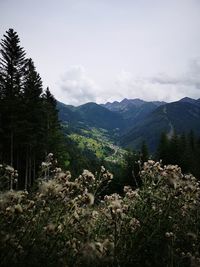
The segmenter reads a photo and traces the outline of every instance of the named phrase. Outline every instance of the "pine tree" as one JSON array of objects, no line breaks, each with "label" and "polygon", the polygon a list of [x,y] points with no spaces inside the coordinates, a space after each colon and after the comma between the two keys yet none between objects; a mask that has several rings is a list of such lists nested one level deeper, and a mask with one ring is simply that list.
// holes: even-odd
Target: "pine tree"
[{"label": "pine tree", "polygon": [[51,152],[55,155],[62,167],[65,167],[65,159],[68,158],[65,139],[63,134],[61,128],[58,118],[57,102],[53,95],[51,93],[48,86],[43,95],[44,110],[45,126],[44,131],[45,129],[45,136],[44,142],[45,146],[45,154],[47,154]]},{"label": "pine tree", "polygon": [[123,177],[123,185],[129,185],[135,187],[137,187],[141,185],[141,181],[139,176],[140,168],[140,155],[134,151],[132,150],[128,150],[127,153],[124,158],[125,162],[124,170],[122,175]]},{"label": "pine tree", "polygon": [[42,136],[43,120],[42,115],[42,111],[43,105],[41,96],[42,92],[42,82],[40,76],[37,72],[34,65],[32,59],[28,59],[25,69],[25,75],[23,87],[23,112],[22,116],[21,121],[23,121],[23,131],[21,135],[22,141],[21,139],[21,144],[23,144],[24,155],[27,155],[24,159],[25,165],[26,166],[25,171],[25,189],[29,185],[30,187],[35,177],[37,167],[37,163],[36,158],[41,160],[40,152],[42,155],[42,151],[38,151],[38,145],[40,148],[40,140]]},{"label": "pine tree", "polygon": [[179,166],[180,162],[180,158],[181,154],[180,156],[179,145],[179,138],[177,134],[175,132],[169,141],[169,146],[170,162],[172,164],[178,164]]},{"label": "pine tree", "polygon": [[162,133],[161,136],[157,151],[156,156],[158,160],[162,160],[164,164],[167,164],[169,160],[170,155],[169,154],[169,141],[167,137],[167,134],[166,133]]},{"label": "pine tree", "polygon": [[149,154],[147,145],[145,141],[142,142],[141,151],[141,160],[143,164],[145,162],[148,161],[149,157]]},{"label": "pine tree", "polygon": [[20,46],[20,42],[19,38],[17,34],[13,29],[9,29],[4,36],[4,38],[1,43],[1,47],[0,52],[1,56],[0,61],[0,86],[1,108],[1,141],[2,153],[1,157],[4,161],[8,162],[13,166],[15,162],[15,157],[14,153],[17,146],[16,141],[18,137],[18,128],[19,117],[21,105],[21,98],[23,78],[24,68],[26,62],[25,57],[25,53],[24,49]]}]

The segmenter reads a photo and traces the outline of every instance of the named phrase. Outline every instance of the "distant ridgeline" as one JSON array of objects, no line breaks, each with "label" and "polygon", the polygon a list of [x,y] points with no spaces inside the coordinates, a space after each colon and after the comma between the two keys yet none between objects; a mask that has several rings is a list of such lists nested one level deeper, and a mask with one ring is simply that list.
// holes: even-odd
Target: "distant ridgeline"
[{"label": "distant ridgeline", "polygon": [[50,92],[48,87],[44,92],[40,76],[37,72],[32,59],[27,59],[25,51],[20,45],[20,41],[18,35],[13,29],[9,29],[4,36],[1,42],[0,59],[0,163],[8,164],[18,170],[18,180],[17,185],[13,184],[12,177],[10,183],[9,188],[27,188],[32,185],[38,173],[39,167],[41,163],[49,152],[54,152],[59,159],[62,155],[62,141],[63,135],[60,129],[56,107],[56,101]]},{"label": "distant ridgeline", "polygon": [[151,152],[155,152],[159,142],[162,132],[166,133],[169,138],[174,134],[179,135],[183,133],[187,134],[192,130],[196,136],[200,136],[200,99],[196,100],[187,97],[178,101],[170,103],[155,101],[149,102],[138,99],[125,99],[120,102],[107,103],[105,104],[99,105],[95,103],[89,103],[76,107],[57,102],[57,106],[59,110],[59,118],[63,123],[72,125],[79,128],[82,124],[91,127],[103,128],[112,132],[114,131],[118,133],[118,143],[125,147],[137,149],[141,148],[141,143],[145,140]]},{"label": "distant ridgeline", "polygon": [[200,166],[200,122],[200,99],[197,100],[186,97],[178,101],[170,103],[155,101],[149,102],[138,99],[125,99],[120,102],[108,103],[100,105],[93,103],[89,103],[76,107],[57,102],[57,106],[59,111],[59,117],[63,124],[69,129],[76,132],[83,128],[90,128],[105,129],[112,140],[118,145],[125,148],[133,149],[140,152],[142,145],[145,142],[153,158],[162,159],[166,163],[179,164],[185,172],[191,172],[200,178],[200,171],[198,166]]}]

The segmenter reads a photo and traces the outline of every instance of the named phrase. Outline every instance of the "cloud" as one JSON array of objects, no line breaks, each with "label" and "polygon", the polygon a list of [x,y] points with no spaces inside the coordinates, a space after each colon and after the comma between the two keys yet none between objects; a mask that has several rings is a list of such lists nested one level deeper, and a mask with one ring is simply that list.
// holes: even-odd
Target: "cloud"
[{"label": "cloud", "polygon": [[87,72],[83,66],[71,66],[62,77],[60,85],[62,95],[60,97],[63,102],[74,105],[79,105],[90,102],[104,103],[108,101],[122,100],[124,98],[140,98],[149,101],[156,100],[169,102],[178,100],[186,96],[194,98],[200,98],[200,59],[196,58],[189,63],[186,72],[172,76],[165,73],[161,73],[148,77],[143,77],[141,76],[137,77],[131,72],[123,70],[118,74],[117,78],[110,77],[110,82],[105,83],[104,86],[100,86],[93,79],[89,77]]},{"label": "cloud", "polygon": [[171,76],[165,73],[160,73],[152,77],[136,77],[129,72],[122,70],[117,79],[116,80],[115,85],[117,89],[118,95],[120,94],[122,98],[126,97],[131,98],[140,98],[148,101],[155,100],[174,101],[187,96],[195,98],[200,98],[200,59],[197,58],[191,61],[186,72],[175,76]]},{"label": "cloud", "polygon": [[164,73],[160,73],[160,74],[152,78],[151,81],[152,83],[165,84],[179,85],[186,86],[191,86],[197,89],[200,89],[200,59],[198,58],[191,60],[188,70],[184,73],[175,77],[169,76],[168,75]]},{"label": "cloud", "polygon": [[62,93],[62,97],[66,103],[74,105],[79,105],[88,102],[95,102],[96,100],[96,94],[98,90],[98,87],[94,81],[87,76],[86,71],[83,66],[77,65],[75,66],[71,66],[65,73],[62,77],[61,79],[61,83],[60,85]]}]

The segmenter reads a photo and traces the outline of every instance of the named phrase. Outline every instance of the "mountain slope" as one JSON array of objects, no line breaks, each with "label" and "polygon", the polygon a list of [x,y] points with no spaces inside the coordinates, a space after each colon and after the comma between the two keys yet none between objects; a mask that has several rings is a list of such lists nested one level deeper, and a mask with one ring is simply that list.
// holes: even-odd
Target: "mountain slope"
[{"label": "mountain slope", "polygon": [[134,125],[140,121],[144,120],[148,115],[158,107],[162,105],[167,104],[165,102],[155,101],[148,102],[137,98],[135,99],[126,99],[126,98],[119,102],[116,101],[112,103],[108,102],[105,104],[101,106],[103,106],[110,110],[115,112],[121,114],[125,122],[125,126],[127,126],[123,129],[123,133],[124,133],[130,130]]},{"label": "mountain slope", "polygon": [[77,134],[78,129],[85,129],[90,130],[93,126],[97,129],[106,129],[111,138],[113,138],[123,146],[139,149],[143,140],[146,140],[151,152],[154,152],[159,141],[161,133],[164,132],[168,133],[169,138],[175,131],[177,134],[185,132],[186,133],[192,130],[198,135],[200,135],[200,99],[197,100],[186,97],[174,103],[155,102],[157,101],[148,102],[138,99],[131,99],[133,100],[125,99],[120,102],[115,102],[103,105],[99,105],[95,103],[89,103],[76,107],[68,105],[58,102],[59,118],[67,127],[66,132],[69,127],[73,130],[68,132],[76,132]]},{"label": "mountain slope", "polygon": [[128,146],[138,148],[143,140],[147,140],[146,141],[151,151],[154,151],[158,143],[160,136],[162,132],[167,132],[169,136],[174,132],[178,134],[183,132],[187,133],[192,129],[196,134],[200,135],[200,107],[196,104],[191,103],[187,101],[178,101],[161,106],[156,109],[147,117],[142,121],[138,121],[129,132],[122,136],[121,141],[122,146]]},{"label": "mountain slope", "polygon": [[121,115],[117,113],[111,111],[95,103],[88,103],[77,107],[66,105],[60,102],[57,102],[57,106],[59,113],[59,118],[62,122],[66,124],[70,124],[74,126],[83,125],[93,127],[102,128],[110,130],[118,128],[122,128],[126,125]]},{"label": "mountain slope", "polygon": [[84,122],[88,123],[88,125],[95,127],[97,127],[107,129],[123,128],[124,124],[125,124],[123,119],[121,115],[117,113],[111,111],[105,108],[100,105],[91,102],[77,107],[77,110],[81,116]]},{"label": "mountain slope", "polygon": [[128,99],[126,98],[121,101],[122,102],[115,101],[111,103],[112,102],[107,102],[106,104],[102,104],[100,105],[112,111],[117,111],[115,112],[123,113],[127,111],[128,111],[133,108],[137,109],[148,103],[150,103],[157,107],[161,105],[165,104],[165,102],[159,101],[150,101],[150,102],[142,100],[138,98],[134,99]]}]

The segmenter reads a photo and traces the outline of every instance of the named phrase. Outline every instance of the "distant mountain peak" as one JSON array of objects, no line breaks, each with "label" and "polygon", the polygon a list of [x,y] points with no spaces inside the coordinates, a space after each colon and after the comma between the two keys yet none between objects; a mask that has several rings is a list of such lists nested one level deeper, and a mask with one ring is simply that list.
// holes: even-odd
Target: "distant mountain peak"
[{"label": "distant mountain peak", "polygon": [[141,107],[142,107],[147,104],[147,105],[151,104],[157,107],[161,105],[166,104],[166,102],[160,101],[146,101],[139,98],[131,99],[125,98],[120,101],[121,102],[116,101],[112,102],[107,102],[106,104],[102,104],[100,105],[112,111],[119,112],[124,112],[129,110],[130,109],[137,109]]},{"label": "distant mountain peak", "polygon": [[179,102],[185,102],[190,103],[194,103],[197,101],[194,99],[189,97],[185,97],[181,99],[180,98]]}]

